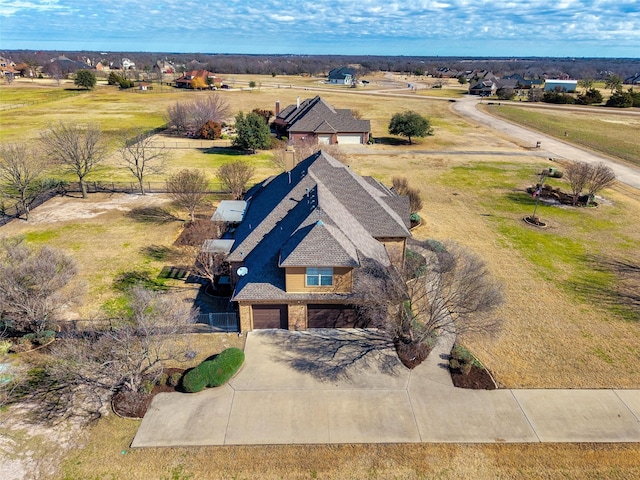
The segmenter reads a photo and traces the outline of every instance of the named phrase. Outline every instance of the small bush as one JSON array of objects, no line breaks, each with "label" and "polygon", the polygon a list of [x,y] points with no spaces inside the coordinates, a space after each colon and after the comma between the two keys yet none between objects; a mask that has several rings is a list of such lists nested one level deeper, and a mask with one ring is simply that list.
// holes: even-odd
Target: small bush
[{"label": "small bush", "polygon": [[458,371],[464,375],[467,375],[470,371],[475,362],[473,355],[464,347],[462,345],[456,344],[451,351],[450,368]]},{"label": "small bush", "polygon": [[244,361],[245,356],[243,351],[237,348],[228,348],[222,352],[212,360],[207,360],[188,372],[183,378],[182,383],[185,391],[192,393],[198,392],[202,390],[206,387],[215,387],[223,385],[231,379],[237,372]]},{"label": "small bush", "polygon": [[202,368],[203,373],[207,381],[207,387],[216,387],[224,384],[231,379],[239,369],[243,362],[245,357],[243,351],[237,348],[228,348],[222,352],[213,360],[203,362],[198,368]]},{"label": "small bush", "polygon": [[202,370],[197,367],[188,371],[184,376],[182,380],[182,384],[185,391],[189,393],[194,393],[202,391],[207,385],[207,380],[203,374]]},{"label": "small bush", "polygon": [[19,353],[26,352],[32,350],[34,346],[31,340],[26,336],[22,336],[24,337],[19,338],[17,342],[11,348],[12,353]]},{"label": "small bush", "polygon": [[163,373],[156,379],[156,385],[161,386],[167,385],[168,383],[169,376],[168,375]]},{"label": "small bush", "polygon": [[12,346],[12,343],[9,341],[4,340],[6,341],[0,341],[0,355],[4,355],[8,353]]},{"label": "small bush", "polygon": [[171,374],[167,380],[167,385],[174,387],[178,386],[181,378],[183,374],[179,372],[175,372]]}]

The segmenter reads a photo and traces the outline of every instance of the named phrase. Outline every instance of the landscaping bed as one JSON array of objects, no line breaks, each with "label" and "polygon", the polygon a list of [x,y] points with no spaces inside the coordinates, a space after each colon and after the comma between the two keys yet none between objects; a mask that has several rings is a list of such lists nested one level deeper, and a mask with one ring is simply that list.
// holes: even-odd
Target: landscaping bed
[{"label": "landscaping bed", "polygon": [[[156,383],[150,393],[123,391],[117,392],[112,399],[112,407],[114,412],[121,417],[130,418],[143,418],[154,397],[159,393],[168,392],[179,392],[183,391],[179,382],[174,386],[168,381]],[[185,369],[173,368],[164,369],[163,377],[171,378],[175,375],[182,377]]]}]

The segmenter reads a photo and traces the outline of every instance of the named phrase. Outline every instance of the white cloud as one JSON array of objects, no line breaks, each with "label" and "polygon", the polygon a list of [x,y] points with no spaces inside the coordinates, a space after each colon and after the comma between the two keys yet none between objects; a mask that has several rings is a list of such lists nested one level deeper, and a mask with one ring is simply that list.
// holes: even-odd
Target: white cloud
[{"label": "white cloud", "polygon": [[[288,42],[292,51],[311,45],[332,43],[346,49],[349,45],[344,38],[365,38],[373,50],[361,53],[377,53],[376,46],[407,41],[419,42],[440,40],[443,44],[454,45],[464,42],[508,40],[521,36],[523,41],[535,44],[541,37],[546,42],[564,44],[588,38],[595,42],[601,39],[618,39],[626,45],[640,45],[640,16],[637,0],[538,0],[509,0],[503,3],[486,0],[358,0],[313,0],[294,2],[290,0],[226,0],[222,2],[187,0],[91,0],[0,0],[0,17],[11,17],[13,37],[28,39],[41,39],[43,49],[48,37],[80,42],[87,38],[108,40],[114,34],[125,36],[132,42],[130,49],[135,49],[136,37],[143,44],[150,39],[166,46],[162,49],[170,50],[186,31],[201,33],[203,46],[197,50],[228,51],[238,44],[251,45],[250,39],[254,38],[253,52],[267,53],[277,38],[279,43]],[[274,42],[264,41],[268,37],[273,37]],[[87,14],[85,18],[78,16],[83,12]]]}]

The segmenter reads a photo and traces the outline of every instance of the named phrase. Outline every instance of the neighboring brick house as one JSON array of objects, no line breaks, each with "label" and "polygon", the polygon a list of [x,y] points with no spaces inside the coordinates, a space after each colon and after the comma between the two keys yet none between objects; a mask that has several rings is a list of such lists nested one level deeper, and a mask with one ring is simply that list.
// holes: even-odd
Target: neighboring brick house
[{"label": "neighboring brick house", "polygon": [[221,82],[221,79],[213,73],[206,70],[192,70],[194,71],[185,72],[182,77],[178,78],[175,82],[175,86],[179,88],[185,88],[189,89],[193,88],[192,86],[192,82],[194,78],[198,78],[202,79],[205,85],[213,85]]},{"label": "neighboring brick house", "polygon": [[287,135],[291,143],[311,141],[320,144],[365,144],[369,142],[371,126],[370,121],[355,118],[350,109],[336,109],[325,101],[319,96],[300,102],[299,97],[296,104],[290,105],[280,112],[279,102],[276,102],[276,117],[273,124],[279,136]]},{"label": "neighboring brick house", "polygon": [[372,259],[386,266],[403,264],[409,229],[409,202],[407,197],[401,197],[371,177],[361,177],[326,153],[320,151],[279,175],[265,180],[247,193],[241,222],[234,227],[234,241],[227,259],[230,265],[231,281],[234,292],[232,298],[239,306],[241,332],[264,328],[296,329],[366,326],[353,306],[354,298],[353,288],[363,273],[358,269],[366,259]]}]

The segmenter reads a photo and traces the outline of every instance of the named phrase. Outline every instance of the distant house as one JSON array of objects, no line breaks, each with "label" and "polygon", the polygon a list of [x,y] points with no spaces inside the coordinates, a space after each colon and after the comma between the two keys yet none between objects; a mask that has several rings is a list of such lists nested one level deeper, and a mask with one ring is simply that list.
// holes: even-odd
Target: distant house
[{"label": "distant house", "polygon": [[355,118],[349,109],[336,109],[318,96],[301,102],[298,96],[297,103],[289,106],[280,112],[279,102],[276,103],[276,118],[273,123],[278,136],[288,136],[291,143],[304,142],[309,141],[320,144],[367,144],[370,137],[370,121]]},{"label": "distant house", "polygon": [[518,84],[516,79],[498,79],[494,77],[493,78],[484,80],[473,84],[469,87],[469,95],[490,96],[495,94],[500,89],[508,88],[516,90]]},{"label": "distant house", "polygon": [[526,79],[519,74],[515,74],[503,77],[503,80],[516,80],[516,88],[526,90],[533,88],[540,88],[544,84],[544,80],[540,79]]},{"label": "distant house", "polygon": [[127,58],[122,58],[121,62],[122,70],[135,70],[136,68],[135,62]]},{"label": "distant house", "polygon": [[544,86],[544,91],[572,92],[576,92],[578,80],[546,79]]},{"label": "distant house", "polygon": [[333,69],[329,72],[328,79],[330,84],[336,84],[351,85],[355,81],[356,75],[356,70],[352,68],[346,67],[341,66]]},{"label": "distant house", "polygon": [[213,85],[217,83],[221,83],[222,79],[218,77],[213,73],[206,70],[193,70],[188,72],[185,72],[183,76],[179,78],[175,82],[175,86],[178,88],[185,88],[189,89],[193,88],[192,83],[195,78],[201,78],[205,85]]},{"label": "distant house", "polygon": [[625,79],[623,83],[629,85],[640,85],[640,73],[636,73],[636,74],[630,76]]},{"label": "distant house", "polygon": [[409,231],[409,202],[407,197],[401,197],[371,177],[362,177],[326,153],[321,151],[295,165],[292,161],[289,170],[260,183],[247,193],[244,202],[213,217],[234,220],[233,239],[224,238],[205,245],[206,251],[227,254],[234,302],[239,306],[241,331],[270,328],[303,330],[309,328],[362,327],[367,326],[354,307],[355,295],[354,286],[366,274],[359,268],[371,260],[385,266],[402,265],[407,240],[411,235]]}]

